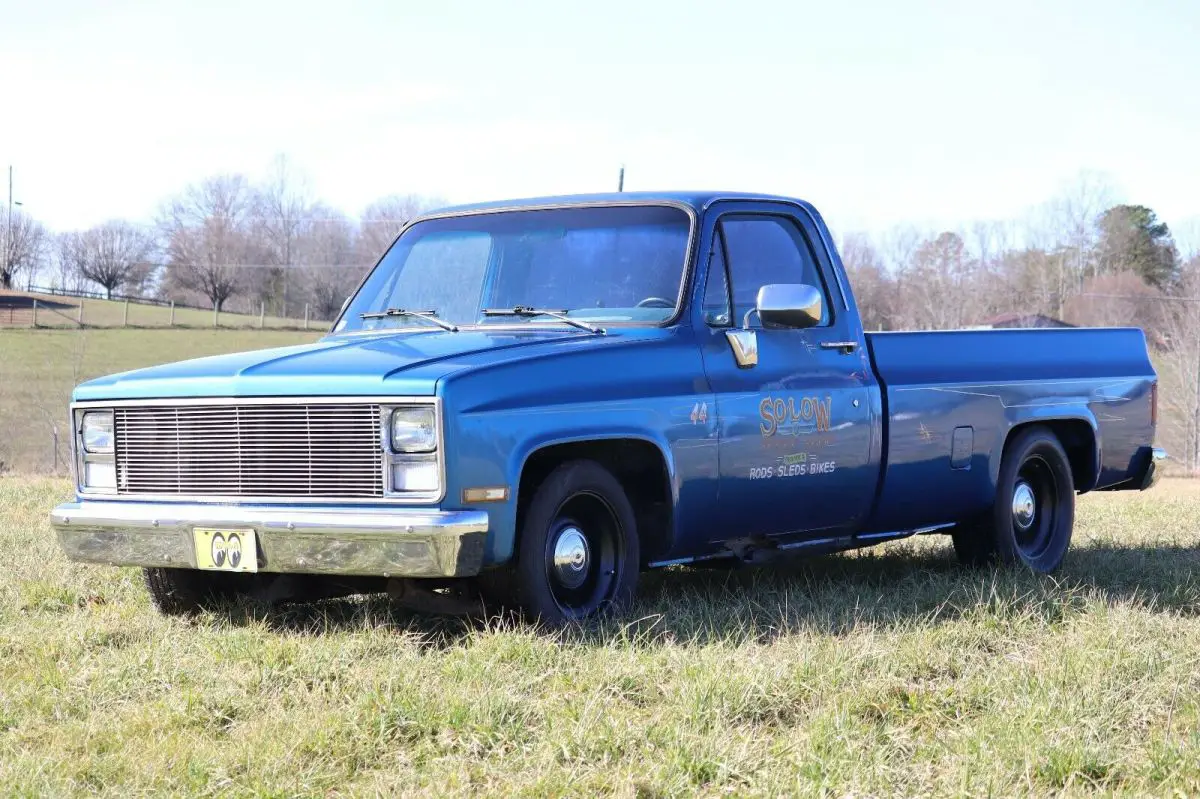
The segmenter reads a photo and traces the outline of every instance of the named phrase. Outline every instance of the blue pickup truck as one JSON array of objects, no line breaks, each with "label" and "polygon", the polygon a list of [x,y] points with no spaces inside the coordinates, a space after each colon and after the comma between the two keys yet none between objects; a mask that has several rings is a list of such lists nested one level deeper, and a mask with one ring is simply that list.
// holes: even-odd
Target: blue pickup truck
[{"label": "blue pickup truck", "polygon": [[437,608],[479,595],[555,625],[628,605],[642,570],[678,564],[758,561],[776,553],[844,551],[920,533],[947,533],[966,564],[997,562],[1049,573],[1061,564],[1071,539],[1075,494],[1096,490],[1141,490],[1153,485],[1165,454],[1154,447],[1158,381],[1138,328],[865,333],[846,274],[820,214],[806,201],[762,195],[618,193],[472,205],[429,214],[410,222],[348,300],[328,335],[309,345],[197,359],[97,379],[76,387],[70,412],[75,435],[76,498],[51,512],[59,543],[72,560],[143,567],[152,599],[164,613],[191,612],[213,600],[242,594],[297,599],[383,591]]}]

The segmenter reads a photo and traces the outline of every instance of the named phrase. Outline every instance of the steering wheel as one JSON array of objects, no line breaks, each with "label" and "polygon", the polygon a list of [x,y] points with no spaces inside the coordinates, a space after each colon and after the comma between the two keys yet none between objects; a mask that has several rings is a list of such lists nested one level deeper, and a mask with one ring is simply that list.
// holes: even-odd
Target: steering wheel
[{"label": "steering wheel", "polygon": [[675,302],[664,298],[654,296],[645,298],[635,305],[640,308],[645,307],[672,308],[675,306]]}]

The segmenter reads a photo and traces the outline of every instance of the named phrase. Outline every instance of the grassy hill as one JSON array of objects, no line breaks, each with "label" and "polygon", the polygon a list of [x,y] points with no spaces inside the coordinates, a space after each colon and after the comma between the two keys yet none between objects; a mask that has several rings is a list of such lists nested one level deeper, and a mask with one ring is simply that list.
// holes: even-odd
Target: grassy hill
[{"label": "grassy hill", "polygon": [[[317,340],[322,332],[240,329],[126,329],[45,330],[0,329],[0,443],[0,471],[43,472],[68,469],[67,408],[70,392],[77,383],[106,374],[189,358],[302,343]],[[57,427],[59,442],[56,456],[53,433]]]}]

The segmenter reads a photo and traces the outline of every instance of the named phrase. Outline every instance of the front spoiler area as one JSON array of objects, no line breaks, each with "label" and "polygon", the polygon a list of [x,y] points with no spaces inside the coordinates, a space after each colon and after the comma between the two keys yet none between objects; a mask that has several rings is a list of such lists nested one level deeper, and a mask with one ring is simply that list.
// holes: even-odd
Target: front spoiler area
[{"label": "front spoiler area", "polygon": [[259,571],[268,572],[404,577],[445,577],[474,576],[482,567],[489,519],[485,511],[441,511],[418,509],[379,510],[285,506],[270,507],[97,501],[84,500],[60,505],[51,512],[51,521],[63,550],[72,561],[124,566],[197,568],[192,537],[193,528],[253,528],[259,541]]}]

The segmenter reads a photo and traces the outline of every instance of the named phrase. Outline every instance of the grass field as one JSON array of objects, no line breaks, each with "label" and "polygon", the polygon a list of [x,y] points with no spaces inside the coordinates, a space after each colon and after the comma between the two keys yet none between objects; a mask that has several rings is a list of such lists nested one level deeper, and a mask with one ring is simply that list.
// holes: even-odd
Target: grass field
[{"label": "grass field", "polygon": [[[165,328],[170,327],[206,329],[214,329],[214,315],[212,310],[176,307],[173,318],[170,307],[150,304],[129,303],[126,317],[126,302],[51,295],[29,294],[18,292],[7,292],[25,297],[35,297],[44,302],[71,306],[56,310],[44,306],[38,310],[37,325],[44,328],[78,328],[78,306],[83,305],[83,325],[89,328]],[[253,329],[259,328],[303,330],[305,324],[302,305],[296,318],[220,312],[216,319],[216,328]],[[28,308],[16,311],[0,311],[0,327],[11,326],[30,327],[33,320],[32,313]],[[328,330],[329,322],[309,319],[309,329],[316,331]]]},{"label": "grass field", "polygon": [[535,795],[863,795],[1198,794],[1200,784],[1200,483],[1169,480],[1149,493],[1081,498],[1074,547],[1062,572],[1050,579],[1006,570],[961,571],[942,537],[900,543],[864,553],[734,573],[671,571],[645,575],[641,599],[632,616],[553,636],[515,625],[471,625],[393,612],[384,600],[350,600],[272,610],[241,605],[188,621],[155,616],[133,570],[72,565],[59,555],[46,522],[47,509],[70,492],[63,480],[0,478],[0,552],[5,553],[5,578],[0,583],[0,795]]},{"label": "grass field", "polygon": [[[201,356],[314,341],[322,334],[316,331],[238,330],[209,328],[192,330],[172,329],[28,330],[0,329],[0,473],[6,469],[24,472],[45,472],[64,468],[69,452],[65,428],[70,391],[80,381],[125,370]],[[57,426],[61,438],[56,458],[53,433]]]}]

